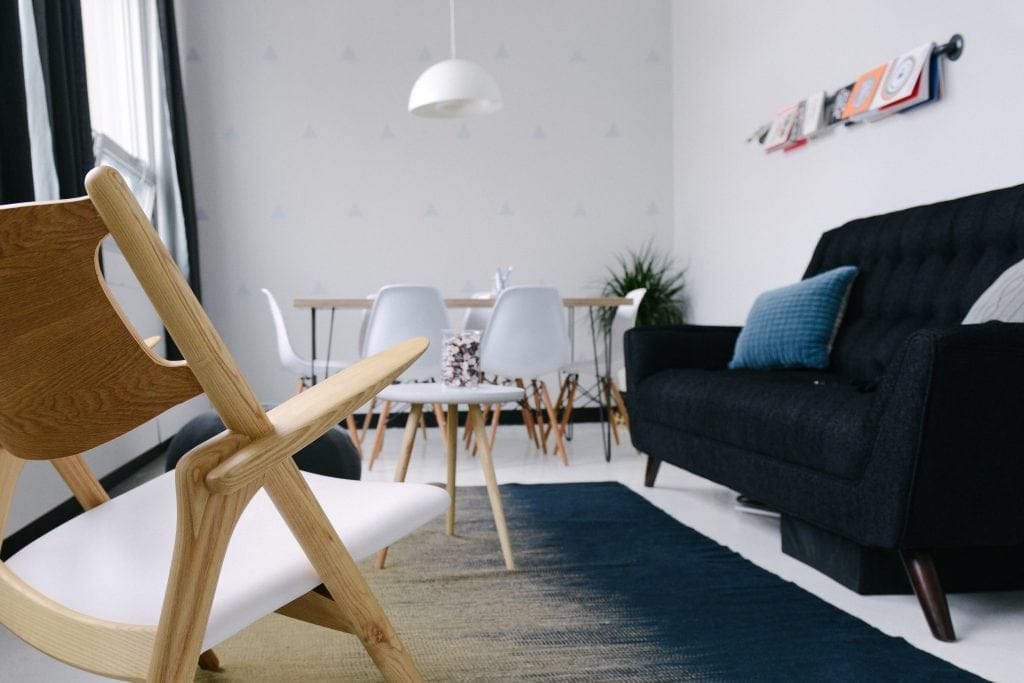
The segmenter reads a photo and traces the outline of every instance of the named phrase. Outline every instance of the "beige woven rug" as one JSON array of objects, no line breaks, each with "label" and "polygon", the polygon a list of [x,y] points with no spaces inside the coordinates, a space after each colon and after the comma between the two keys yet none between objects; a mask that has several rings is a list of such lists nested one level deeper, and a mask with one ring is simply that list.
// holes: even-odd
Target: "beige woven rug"
[{"label": "beige woven rug", "polygon": [[[517,517],[515,495],[504,496],[513,550],[519,568],[514,572],[505,571],[484,488],[459,488],[456,537],[445,536],[443,516],[390,548],[387,569],[378,572],[368,560],[360,567],[427,681],[510,680],[537,678],[548,680],[622,680],[622,670],[659,659],[649,633],[636,632],[626,643],[611,646],[599,632],[608,628],[607,620],[595,619],[608,606],[610,614],[617,611],[599,591],[589,588],[586,581],[564,582],[569,567],[542,535],[525,528]],[[314,626],[275,614],[267,617],[215,648],[224,671],[217,673],[197,671],[196,681],[381,681],[377,669],[354,636]]]}]

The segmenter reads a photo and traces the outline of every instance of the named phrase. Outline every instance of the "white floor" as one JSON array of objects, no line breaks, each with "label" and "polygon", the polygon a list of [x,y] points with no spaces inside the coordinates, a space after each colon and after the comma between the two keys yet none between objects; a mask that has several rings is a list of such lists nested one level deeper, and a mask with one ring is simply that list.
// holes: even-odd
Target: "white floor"
[{"label": "white floor", "polygon": [[[539,483],[593,481],[620,481],[674,517],[766,569],[798,585],[890,635],[902,637],[915,646],[988,679],[1000,681],[1024,681],[1024,592],[951,595],[950,606],[959,641],[948,645],[932,639],[914,596],[860,596],[781,553],[776,519],[735,511],[733,492],[668,465],[663,465],[655,488],[647,489],[642,484],[645,459],[627,444],[614,448],[611,463],[604,462],[598,425],[578,425],[569,448],[570,467],[565,467],[553,456],[540,454],[528,445],[523,427],[501,427],[494,453],[499,483]],[[4,629],[0,629],[0,680],[53,682],[99,680],[51,661],[26,646]],[[435,430],[424,443],[421,435],[406,480],[433,482],[445,480],[443,450]],[[391,480],[401,430],[388,431],[384,454],[372,472],[364,472],[364,479]],[[462,487],[484,484],[477,460],[460,452],[458,482]],[[893,678],[898,677],[899,663],[893,661]]]}]

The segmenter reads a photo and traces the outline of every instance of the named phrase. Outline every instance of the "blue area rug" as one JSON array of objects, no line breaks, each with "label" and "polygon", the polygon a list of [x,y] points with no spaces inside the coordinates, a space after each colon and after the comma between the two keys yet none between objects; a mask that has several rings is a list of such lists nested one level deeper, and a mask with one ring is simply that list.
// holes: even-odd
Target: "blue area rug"
[{"label": "blue area rug", "polygon": [[908,644],[904,639],[890,637],[683,525],[619,483],[507,486],[501,487],[513,527],[512,538],[522,546],[517,559],[524,569],[557,560],[566,570],[559,580],[567,596],[578,590],[618,597],[614,610],[593,615],[609,621],[605,636],[611,645],[625,636],[614,623],[643,624],[660,638],[662,672],[673,668],[681,679],[741,681],[757,680],[930,681],[934,680],[982,680]]},{"label": "blue area rug", "polygon": [[[455,537],[445,535],[443,516],[391,547],[387,569],[379,572],[369,561],[360,566],[427,681],[955,681],[979,679],[896,638],[889,637],[679,523],[625,487],[615,483],[501,486],[517,571],[505,571],[484,488],[459,488]],[[199,672],[200,681],[379,680],[379,674],[355,638],[272,615],[216,648],[225,670],[220,673]]]}]

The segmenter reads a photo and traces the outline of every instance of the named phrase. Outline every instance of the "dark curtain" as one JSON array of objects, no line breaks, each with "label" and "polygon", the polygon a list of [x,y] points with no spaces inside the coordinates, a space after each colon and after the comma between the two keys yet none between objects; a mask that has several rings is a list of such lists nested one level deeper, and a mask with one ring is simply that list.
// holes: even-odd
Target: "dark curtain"
[{"label": "dark curtain", "polygon": [[201,300],[197,223],[186,115],[173,0],[157,0],[157,7],[163,51],[168,104],[178,180],[184,223],[189,271],[189,283],[196,296]]},{"label": "dark curtain", "polygon": [[69,198],[85,195],[84,177],[94,164],[80,4],[78,0],[34,0],[33,4],[53,142],[53,151],[61,198]]},{"label": "dark curtain", "polygon": [[[201,302],[200,266],[198,248],[197,222],[186,116],[173,0],[157,0],[158,21],[163,51],[166,91],[182,212],[188,261],[188,276],[190,287]],[[167,334],[167,358],[181,360],[182,356],[171,336]]]},{"label": "dark curtain", "polygon": [[31,156],[18,9],[16,1],[0,0],[0,203],[32,201],[34,196]]}]

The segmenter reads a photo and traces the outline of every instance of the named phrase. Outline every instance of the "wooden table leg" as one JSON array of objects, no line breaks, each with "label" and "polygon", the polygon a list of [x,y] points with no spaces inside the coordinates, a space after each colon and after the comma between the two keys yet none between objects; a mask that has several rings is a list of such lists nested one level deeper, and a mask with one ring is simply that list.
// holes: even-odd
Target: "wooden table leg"
[{"label": "wooden table leg", "polygon": [[473,424],[473,430],[476,437],[480,462],[483,472],[502,551],[507,569],[515,570],[503,508],[492,460],[485,427],[479,406],[475,404],[469,404],[469,418]]},{"label": "wooden table leg", "polygon": [[447,437],[446,444],[447,466],[447,488],[450,499],[447,521],[447,534],[450,536],[454,534],[455,507],[456,489],[455,485],[456,479],[457,435],[457,404],[450,404],[447,408]]},{"label": "wooden table leg", "polygon": [[[396,466],[394,482],[404,482],[415,441],[416,433],[422,413],[423,404],[411,404],[409,413],[403,437],[402,449]],[[388,546],[378,551],[376,565],[377,569],[383,569],[386,561]]]}]

